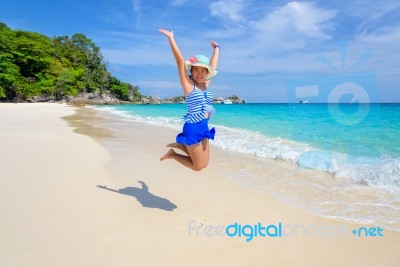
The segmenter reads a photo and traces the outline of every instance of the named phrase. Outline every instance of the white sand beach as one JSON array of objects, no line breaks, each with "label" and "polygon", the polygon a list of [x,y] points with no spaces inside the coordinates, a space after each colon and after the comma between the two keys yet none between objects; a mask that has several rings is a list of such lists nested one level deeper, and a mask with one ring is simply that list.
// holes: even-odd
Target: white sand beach
[{"label": "white sand beach", "polygon": [[[236,158],[243,157],[244,162],[250,158],[212,147],[210,166],[202,172],[194,172],[171,160],[160,162],[159,157],[166,152],[166,144],[172,142],[176,132],[160,127],[137,123],[126,125],[126,129],[116,134],[112,120],[97,115],[96,111],[59,104],[0,104],[0,182],[0,266],[11,267],[29,266],[33,267],[76,266],[252,266],[400,266],[400,233],[370,225],[366,225],[316,216],[290,206],[267,194],[246,188],[226,178],[221,172],[228,168],[234,172]],[[247,243],[245,236],[228,237],[221,229],[235,223],[243,225],[249,224],[276,225],[283,224],[285,237],[257,236]],[[271,172],[288,171],[297,172],[296,168],[282,168],[277,161],[271,161]],[[363,228],[368,229],[368,236],[361,230],[361,236],[353,235],[351,230]]]}]

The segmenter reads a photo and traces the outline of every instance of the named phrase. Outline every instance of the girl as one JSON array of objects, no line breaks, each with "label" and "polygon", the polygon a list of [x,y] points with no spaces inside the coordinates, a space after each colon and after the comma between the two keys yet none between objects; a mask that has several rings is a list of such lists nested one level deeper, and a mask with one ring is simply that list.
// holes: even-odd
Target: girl
[{"label": "girl", "polygon": [[[206,56],[202,55],[193,56],[185,61],[175,41],[173,32],[162,29],[158,30],[167,37],[177,64],[180,80],[186,100],[188,112],[183,118],[184,121],[183,132],[177,135],[175,143],[167,145],[171,149],[159,160],[174,159],[185,166],[195,171],[199,171],[207,167],[209,160],[209,155],[210,151],[208,139],[214,139],[215,129],[208,130],[208,120],[216,110],[211,106],[212,98],[212,93],[207,90],[212,78],[217,74],[216,70],[219,56],[219,47],[216,42],[211,41],[211,45],[213,49],[213,54],[210,61]],[[173,148],[178,149],[186,153],[188,155],[183,155],[175,152]],[[188,68],[191,71],[189,76],[187,72]]]}]

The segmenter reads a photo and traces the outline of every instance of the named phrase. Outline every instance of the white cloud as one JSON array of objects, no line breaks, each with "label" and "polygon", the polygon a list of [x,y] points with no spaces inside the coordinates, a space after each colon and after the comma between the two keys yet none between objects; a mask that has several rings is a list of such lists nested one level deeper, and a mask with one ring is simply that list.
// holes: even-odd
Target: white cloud
[{"label": "white cloud", "polygon": [[[240,24],[232,25],[224,30],[208,32],[208,35],[215,36],[216,40],[221,40],[222,51],[221,64],[221,71],[237,72],[244,73],[262,73],[275,72],[291,73],[298,72],[302,73],[315,71],[320,65],[315,59],[316,51],[303,51],[311,43],[316,43],[330,39],[329,30],[337,13],[336,11],[325,8],[318,7],[312,3],[294,1],[278,7],[273,10],[266,13],[262,17],[258,14],[259,19],[252,19],[243,17]],[[246,14],[246,10],[241,5],[242,11],[237,15]],[[259,9],[265,9],[265,6]]]},{"label": "white cloud", "polygon": [[372,54],[372,59],[374,63],[374,69],[379,73],[386,76],[392,76],[393,78],[388,80],[395,80],[399,81],[398,76],[399,78],[400,72],[400,59],[399,46],[398,46],[400,38],[400,28],[398,27],[391,32],[384,34],[362,34],[358,36],[355,41],[360,47],[370,49]]},{"label": "white cloud", "polygon": [[135,25],[137,28],[140,27],[141,23],[141,15],[140,4],[140,0],[132,0],[131,4],[132,4],[133,11],[135,16],[136,25]]},{"label": "white cloud", "polygon": [[330,22],[336,15],[336,11],[319,8],[314,5],[307,2],[300,2],[294,1],[283,6],[268,14],[266,17],[259,21],[253,22],[253,28],[266,32],[280,34],[280,33],[297,34],[305,35],[306,37],[320,39],[329,39],[330,37],[325,31],[331,26]]},{"label": "white cloud", "polygon": [[240,0],[235,0],[229,1],[225,0],[221,0],[221,1],[214,2],[210,4],[209,8],[212,16],[216,16],[222,18],[220,19],[231,21],[237,23],[243,22],[245,20],[241,13],[244,7],[244,1]]},{"label": "white cloud", "polygon": [[400,6],[390,10],[383,14],[379,17],[366,21],[360,31],[366,34],[385,35],[394,32],[398,31],[399,28],[400,30],[400,21],[399,17],[400,11]]},{"label": "white cloud", "polygon": [[362,20],[366,21],[375,19],[380,17],[394,9],[400,6],[399,1],[397,0],[373,1],[368,1],[368,3],[364,0],[360,0],[348,1],[346,0],[342,3],[337,3],[341,8],[341,13],[347,16],[356,17]]},{"label": "white cloud", "polygon": [[[222,96],[224,91],[219,86],[225,86],[231,90],[238,85],[226,77],[235,77],[235,73],[243,74],[246,84],[238,89],[259,86],[268,87],[270,83],[282,83],[282,89],[286,79],[310,75],[329,75],[340,70],[342,65],[341,51],[339,45],[344,37],[349,43],[344,67],[352,66],[365,52],[371,52],[372,58],[356,66],[353,71],[375,71],[381,84],[385,83],[393,87],[398,76],[399,62],[397,43],[400,37],[399,27],[391,20],[387,23],[389,17],[383,13],[377,17],[363,17],[349,16],[349,6],[342,7],[340,3],[327,5],[323,5],[316,2],[307,2],[293,1],[273,8],[262,3],[257,10],[248,2],[240,1],[225,1],[219,0],[209,4],[209,13],[216,24],[200,36],[194,35],[189,23],[187,34],[180,33],[177,40],[184,55],[188,55],[197,51],[209,52],[209,45],[198,40],[202,38],[208,40],[215,39],[222,47],[219,68],[220,76],[213,85],[213,89]],[[168,44],[163,37],[155,31],[142,36],[138,33],[120,34],[105,33],[110,38],[97,38],[103,40],[109,40],[113,46],[103,50],[103,54],[112,63],[127,66],[154,66],[154,72],[170,73],[171,77],[177,78],[174,63]],[[181,93],[179,82],[148,82],[153,78],[138,76],[133,83],[139,84],[142,90],[148,90],[149,94],[162,96],[175,95]],[[335,66],[339,66],[336,70],[330,69],[315,58],[318,52],[328,58]],[[182,0],[170,0],[177,4],[190,6],[193,2]],[[263,85],[257,85],[250,77],[254,74],[259,75],[258,83]],[[239,95],[245,96],[249,92],[238,92]],[[382,31],[382,27],[391,31]],[[136,40],[147,40],[142,43]],[[138,11],[144,13],[139,7]]]}]

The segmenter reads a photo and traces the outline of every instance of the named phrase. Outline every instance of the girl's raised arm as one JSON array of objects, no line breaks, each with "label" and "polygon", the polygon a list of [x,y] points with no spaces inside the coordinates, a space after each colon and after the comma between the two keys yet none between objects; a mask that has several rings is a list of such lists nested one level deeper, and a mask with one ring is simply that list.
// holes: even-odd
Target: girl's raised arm
[{"label": "girl's raised arm", "polygon": [[[210,63],[210,67],[215,71],[217,71],[218,62],[219,56],[219,49],[220,51],[218,44],[214,41],[212,39],[211,43],[210,43],[213,48],[213,52]],[[207,88],[211,82],[211,80],[207,80],[206,82]]]},{"label": "girl's raised arm", "polygon": [[186,70],[185,61],[182,55],[178,46],[175,41],[173,32],[163,29],[159,29],[159,31],[167,37],[170,44],[171,48],[172,51],[177,64],[181,85],[182,85],[185,96],[189,94],[193,88],[193,85],[188,75]]}]

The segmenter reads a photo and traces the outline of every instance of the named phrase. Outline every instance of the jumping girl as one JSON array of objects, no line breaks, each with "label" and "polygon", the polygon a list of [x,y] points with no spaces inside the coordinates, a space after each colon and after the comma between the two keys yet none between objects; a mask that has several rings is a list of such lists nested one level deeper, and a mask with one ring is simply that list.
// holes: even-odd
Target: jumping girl
[{"label": "jumping girl", "polygon": [[[180,81],[185,96],[188,112],[183,118],[184,124],[182,133],[178,134],[175,142],[166,146],[171,149],[159,160],[174,159],[185,166],[195,171],[199,171],[208,166],[210,150],[208,139],[214,139],[215,132],[215,128],[209,129],[208,124],[209,119],[215,111],[211,105],[213,97],[211,92],[208,90],[211,80],[209,80],[217,74],[217,68],[219,53],[219,47],[215,41],[211,41],[211,45],[213,49],[213,53],[210,61],[206,56],[202,55],[192,56],[185,61],[175,41],[173,32],[162,29],[158,30],[167,37],[177,64]],[[175,152],[173,148],[181,150],[188,155],[183,155]],[[189,70],[190,74],[186,71]]]}]

